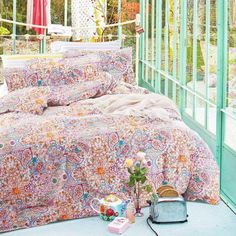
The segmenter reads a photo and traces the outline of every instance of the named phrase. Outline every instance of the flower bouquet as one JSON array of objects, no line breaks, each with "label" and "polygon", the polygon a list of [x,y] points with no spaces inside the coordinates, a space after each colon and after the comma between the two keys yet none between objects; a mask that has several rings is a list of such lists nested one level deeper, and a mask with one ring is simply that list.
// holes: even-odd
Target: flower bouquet
[{"label": "flower bouquet", "polygon": [[143,152],[138,152],[137,154],[137,158],[135,162],[131,159],[130,158],[126,159],[125,164],[128,170],[129,175],[129,179],[128,183],[129,187],[133,188],[135,196],[135,206],[136,212],[135,216],[139,216],[137,217],[143,216],[143,213],[141,213],[140,198],[140,194],[141,194],[143,190],[149,193],[153,190],[152,189],[151,185],[147,184],[146,185],[147,178],[146,176],[148,172],[148,169],[151,165],[151,161],[146,159],[146,154]]}]

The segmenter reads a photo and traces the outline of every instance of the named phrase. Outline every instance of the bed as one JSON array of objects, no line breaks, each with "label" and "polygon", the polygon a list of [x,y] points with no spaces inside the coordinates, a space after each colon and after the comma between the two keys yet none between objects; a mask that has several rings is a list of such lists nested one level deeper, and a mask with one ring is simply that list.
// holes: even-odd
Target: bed
[{"label": "bed", "polygon": [[[94,197],[101,198],[108,194],[112,193],[123,199],[133,196],[127,184],[128,174],[124,164],[127,157],[135,160],[137,152],[141,151],[145,152],[151,163],[148,178],[149,183],[156,189],[162,184],[172,184],[188,201],[201,200],[211,204],[216,204],[219,200],[219,171],[215,160],[210,150],[199,136],[184,124],[178,111],[172,101],[163,96],[151,93],[145,89],[135,86],[132,80],[132,67],[130,61],[130,53],[125,50],[117,54],[102,52],[96,54],[79,53],[71,58],[55,59],[38,59],[30,60],[24,68],[9,68],[4,71],[9,93],[0,99],[0,232],[42,225],[53,222],[97,215],[90,206],[90,202]],[[148,196],[143,193],[141,197],[143,207]]]}]

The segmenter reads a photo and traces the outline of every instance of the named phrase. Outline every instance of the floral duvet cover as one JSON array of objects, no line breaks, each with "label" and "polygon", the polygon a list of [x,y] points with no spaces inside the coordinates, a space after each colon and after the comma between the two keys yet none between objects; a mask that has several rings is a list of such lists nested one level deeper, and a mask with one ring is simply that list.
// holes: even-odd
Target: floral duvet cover
[{"label": "floral duvet cover", "polygon": [[[185,125],[175,107],[169,99],[125,83],[117,84],[110,79],[103,78],[95,83],[86,83],[78,85],[65,85],[55,89],[51,87],[27,88],[13,92],[0,100],[0,232],[42,225],[52,222],[91,216],[97,214],[90,208],[90,201],[95,197],[101,198],[108,194],[112,193],[123,199],[131,197],[131,192],[127,185],[128,174],[124,164],[126,158],[136,158],[137,151],[144,151],[151,162],[148,178],[154,189],[165,183],[173,185],[188,200],[202,200],[215,205],[219,199],[219,172],[213,156],[209,149],[199,136]],[[143,204],[148,197],[142,194]]]}]

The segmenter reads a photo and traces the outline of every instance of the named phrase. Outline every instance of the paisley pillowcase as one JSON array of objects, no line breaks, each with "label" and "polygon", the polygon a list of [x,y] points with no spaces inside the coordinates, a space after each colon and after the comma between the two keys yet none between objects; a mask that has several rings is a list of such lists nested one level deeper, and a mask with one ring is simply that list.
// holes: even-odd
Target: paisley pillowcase
[{"label": "paisley pillowcase", "polygon": [[54,86],[64,85],[68,84],[72,84],[77,82],[90,81],[94,79],[94,77],[98,76],[100,72],[92,64],[74,65],[70,60],[60,59],[51,59],[37,58],[29,61],[27,66],[23,68],[7,68],[3,70],[3,75],[5,79],[9,91],[12,91],[26,87]]},{"label": "paisley pillowcase", "polygon": [[121,81],[132,84],[134,83],[134,76],[132,60],[132,48],[125,48],[117,51],[113,51],[107,52],[109,51],[103,51],[99,52],[100,57],[100,61],[99,64],[102,70],[108,72]]},{"label": "paisley pillowcase", "polygon": [[6,113],[9,112],[17,112],[30,113],[34,114],[41,115],[46,107],[47,107],[47,103],[50,93],[50,88],[48,87],[43,87],[39,88],[37,87],[34,87],[30,88],[24,88],[10,93],[2,98],[1,97],[0,104],[0,114]]},{"label": "paisley pillowcase", "polygon": [[78,101],[90,98],[98,97],[111,92],[117,84],[117,82],[112,75],[105,72],[103,72],[98,76],[97,76],[95,81],[88,81],[77,83],[55,86],[28,87],[14,91],[3,97],[0,101],[0,114],[11,112],[20,112],[41,115],[48,106],[65,106]]},{"label": "paisley pillowcase", "polygon": [[24,87],[45,86],[57,86],[82,82],[85,81],[94,81],[101,72],[108,72],[118,81],[123,81],[128,83],[132,83],[134,77],[132,67],[132,48],[127,48],[116,51],[103,51],[92,53],[86,52],[77,57],[69,58],[42,58],[32,59],[27,62],[25,67],[21,68],[5,68],[3,71],[3,75],[10,92]]},{"label": "paisley pillowcase", "polygon": [[56,86],[52,86],[50,87],[51,91],[48,103],[49,106],[65,106],[78,101],[90,98],[98,97],[108,93],[110,93],[110,91],[116,87],[116,80],[109,74],[105,72],[104,72],[98,76],[95,81],[87,81],[83,83],[77,83],[65,85]]},{"label": "paisley pillowcase", "polygon": [[25,70],[21,68],[3,68],[3,75],[4,81],[5,81],[9,92],[19,89],[23,88],[28,87],[26,77],[26,70]]},{"label": "paisley pillowcase", "polygon": [[75,61],[86,61],[90,63],[96,64],[99,69],[103,71],[105,71],[111,74],[116,78],[121,81],[132,84],[134,83],[134,75],[132,61],[132,49],[131,47],[129,48],[125,48],[117,50],[104,51],[85,51],[77,49],[76,51],[76,49],[72,51],[67,51],[64,53],[64,57],[68,59],[73,57]]}]

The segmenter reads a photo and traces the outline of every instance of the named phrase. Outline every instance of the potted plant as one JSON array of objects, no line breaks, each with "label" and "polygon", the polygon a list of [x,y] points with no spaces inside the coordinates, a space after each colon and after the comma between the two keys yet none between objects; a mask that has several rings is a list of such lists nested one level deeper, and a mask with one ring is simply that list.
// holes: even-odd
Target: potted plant
[{"label": "potted plant", "polygon": [[4,50],[3,43],[3,36],[11,34],[10,33],[10,32],[7,28],[0,26],[0,55],[3,54],[3,48]]},{"label": "potted plant", "polygon": [[153,190],[152,189],[151,185],[147,184],[146,185],[148,169],[151,165],[151,161],[146,159],[146,154],[143,152],[138,152],[137,155],[137,159],[136,157],[135,162],[130,158],[126,159],[125,164],[128,170],[129,175],[129,179],[128,183],[129,187],[133,189],[134,190],[135,200],[135,206],[136,212],[135,216],[139,216],[137,217],[143,216],[143,213],[141,213],[140,198],[142,191],[145,191],[149,193]]}]

